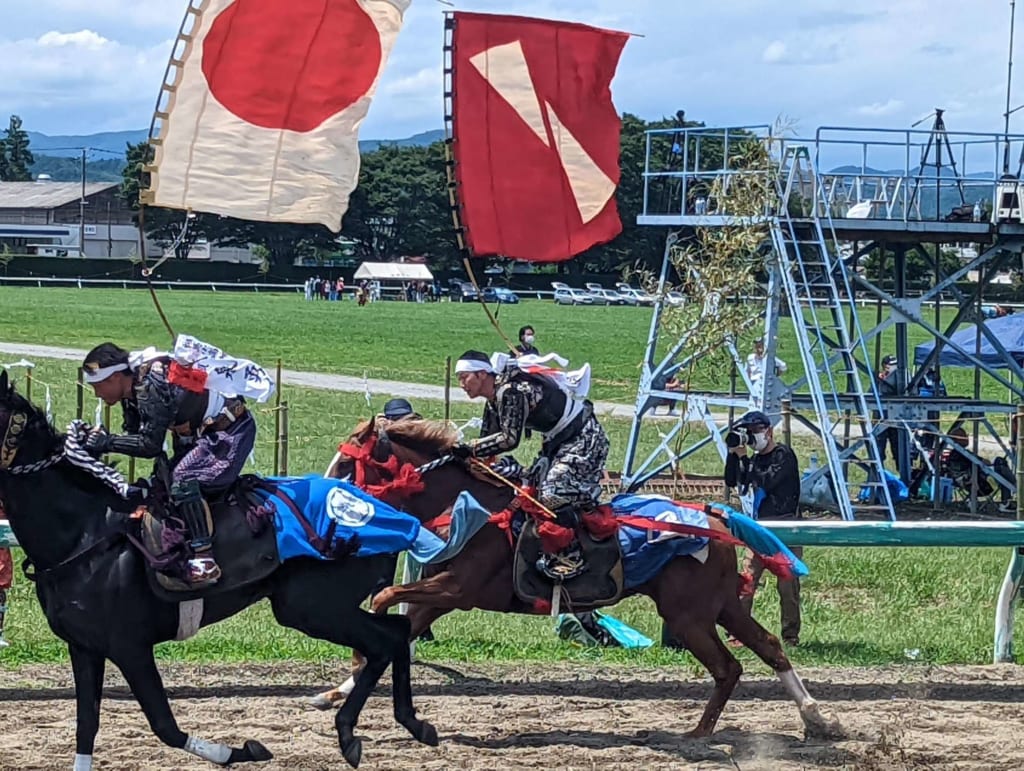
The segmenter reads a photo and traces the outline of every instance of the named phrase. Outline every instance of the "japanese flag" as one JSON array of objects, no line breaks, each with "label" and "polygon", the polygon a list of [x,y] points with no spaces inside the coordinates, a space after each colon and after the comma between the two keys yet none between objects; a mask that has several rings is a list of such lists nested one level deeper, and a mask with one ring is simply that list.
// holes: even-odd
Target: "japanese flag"
[{"label": "japanese flag", "polygon": [[179,44],[180,58],[172,58],[162,106],[157,112],[159,130],[154,139],[155,155],[146,204],[221,214],[250,220],[324,224],[337,232],[359,172],[358,133],[410,0],[193,0]]}]

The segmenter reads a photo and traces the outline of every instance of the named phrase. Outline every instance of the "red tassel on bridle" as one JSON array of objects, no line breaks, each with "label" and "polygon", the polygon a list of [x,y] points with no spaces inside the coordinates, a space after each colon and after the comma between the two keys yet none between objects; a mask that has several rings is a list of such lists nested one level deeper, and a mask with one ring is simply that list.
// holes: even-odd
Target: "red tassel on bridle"
[{"label": "red tassel on bridle", "polygon": [[[355,463],[355,485],[375,497],[383,499],[390,497],[396,500],[410,497],[424,491],[426,486],[422,476],[411,463],[402,463],[393,453],[384,461],[377,460],[373,455],[377,440],[376,435],[371,435],[364,444],[358,445],[346,442],[339,445],[338,450]],[[367,478],[367,469],[373,469],[379,481],[369,482]]]}]

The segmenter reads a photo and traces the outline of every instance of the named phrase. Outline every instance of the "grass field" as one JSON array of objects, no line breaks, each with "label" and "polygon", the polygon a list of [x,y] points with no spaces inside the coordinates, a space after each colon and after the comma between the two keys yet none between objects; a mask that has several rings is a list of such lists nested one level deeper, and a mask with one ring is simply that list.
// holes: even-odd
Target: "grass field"
[{"label": "grass field", "polygon": [[[992,617],[996,590],[1009,556],[1006,549],[813,549],[806,555],[813,575],[804,583],[804,644],[795,654],[796,662],[863,665],[913,661],[918,664],[983,663],[991,659]],[[176,327],[270,364],[280,356],[288,367],[440,384],[444,357],[471,347],[496,349],[497,339],[476,306],[386,304],[360,309],[351,304],[304,303],[299,296],[163,292],[161,298]],[[108,338],[131,347],[167,341],[145,294],[133,291],[0,288],[0,340],[83,347]],[[536,325],[540,347],[558,350],[576,362],[591,361],[597,374],[596,396],[631,401],[650,312],[631,308],[563,308],[535,301],[501,309],[501,322],[512,335],[523,322]],[[550,619],[506,617],[476,612],[451,614],[435,626],[439,642],[420,647],[420,656],[433,660],[547,660],[566,657],[694,667],[689,656],[658,648],[641,653],[573,648],[556,640]],[[345,652],[275,627],[265,606],[260,606],[185,643],[161,647],[161,657],[198,660],[269,660],[292,658],[322,661],[332,672]],[[380,409],[388,395],[345,394],[288,387],[285,395],[291,406],[291,473],[321,472],[339,442],[359,420]],[[14,645],[0,653],[0,667],[64,659],[63,646],[48,632],[28,582],[17,580],[8,634]],[[75,396],[73,363],[40,360],[35,373],[34,398],[41,403],[48,383],[58,426],[74,416]],[[633,598],[616,608],[614,613],[656,639],[660,628],[650,603]],[[272,468],[272,413],[261,409],[255,469],[268,473]],[[627,422],[610,420],[606,424],[613,443],[609,468],[621,468]],[[774,590],[759,593],[755,612],[769,628],[777,629],[778,613]],[[719,472],[717,458],[705,453],[685,468],[692,473]],[[479,407],[455,403],[453,417],[462,421],[479,412]],[[790,329],[782,335],[782,355],[797,361]],[[441,417],[443,406],[437,401],[415,405],[429,417]],[[797,439],[797,452],[805,459],[810,446]],[[96,402],[89,398],[85,414],[91,416]]]}]

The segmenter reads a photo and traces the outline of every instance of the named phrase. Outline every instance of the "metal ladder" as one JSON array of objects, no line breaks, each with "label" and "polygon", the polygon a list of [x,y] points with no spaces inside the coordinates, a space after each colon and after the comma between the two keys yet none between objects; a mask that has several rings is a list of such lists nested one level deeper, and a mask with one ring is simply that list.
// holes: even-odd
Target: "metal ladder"
[{"label": "metal ladder", "polygon": [[[826,473],[831,476],[837,507],[844,520],[853,520],[855,510],[884,512],[893,520],[895,516],[876,436],[884,427],[874,425],[872,413],[883,414],[858,319],[846,265],[839,255],[831,253],[830,246],[838,249],[827,202],[819,196],[822,187],[806,146],[790,145],[783,148],[776,178],[777,212],[770,220],[770,230],[777,264],[776,268],[790,309],[809,388],[825,450],[825,464],[811,474],[804,484],[811,484]],[[843,448],[834,436],[843,416],[842,392],[853,397],[852,419],[860,426],[860,436]],[[810,216],[792,216],[789,209],[790,205],[811,203]],[[849,482],[847,471],[857,466],[866,472],[866,481]],[[819,212],[826,218],[832,239],[827,242]],[[853,322],[853,336],[844,314],[849,311]],[[869,387],[864,389],[862,376],[867,375]]]}]

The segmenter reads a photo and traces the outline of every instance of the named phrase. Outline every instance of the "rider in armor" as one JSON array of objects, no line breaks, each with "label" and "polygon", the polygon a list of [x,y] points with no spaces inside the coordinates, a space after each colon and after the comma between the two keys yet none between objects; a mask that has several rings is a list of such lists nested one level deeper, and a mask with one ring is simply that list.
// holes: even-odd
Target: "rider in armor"
[{"label": "rider in armor", "polygon": [[[496,367],[487,355],[478,351],[468,351],[458,359],[456,370],[460,385],[470,398],[482,396],[487,399],[480,439],[453,447],[453,454],[460,457],[491,457],[517,449],[526,431],[537,431],[543,438],[540,456],[534,466],[538,501],[555,514],[557,523],[563,527],[576,528],[580,513],[597,506],[601,489],[600,485],[609,449],[609,440],[595,416],[591,402],[576,399],[570,391],[549,375],[526,371],[514,363],[510,366]],[[553,559],[576,560],[573,575],[583,570],[578,555],[548,555],[538,566],[546,573]]]},{"label": "rider in armor", "polygon": [[188,541],[191,552],[187,578],[193,589],[215,584],[222,573],[212,553],[212,522],[203,496],[222,494],[234,484],[254,447],[257,426],[242,397],[227,397],[204,387],[188,368],[178,365],[173,358],[150,349],[133,355],[108,341],[91,350],[82,364],[83,379],[107,405],[121,404],[124,418],[122,434],[112,434],[102,426],[92,429],[84,445],[94,455],[117,453],[142,458],[163,457],[166,432],[172,431],[171,484],[171,503],[189,530]]}]

